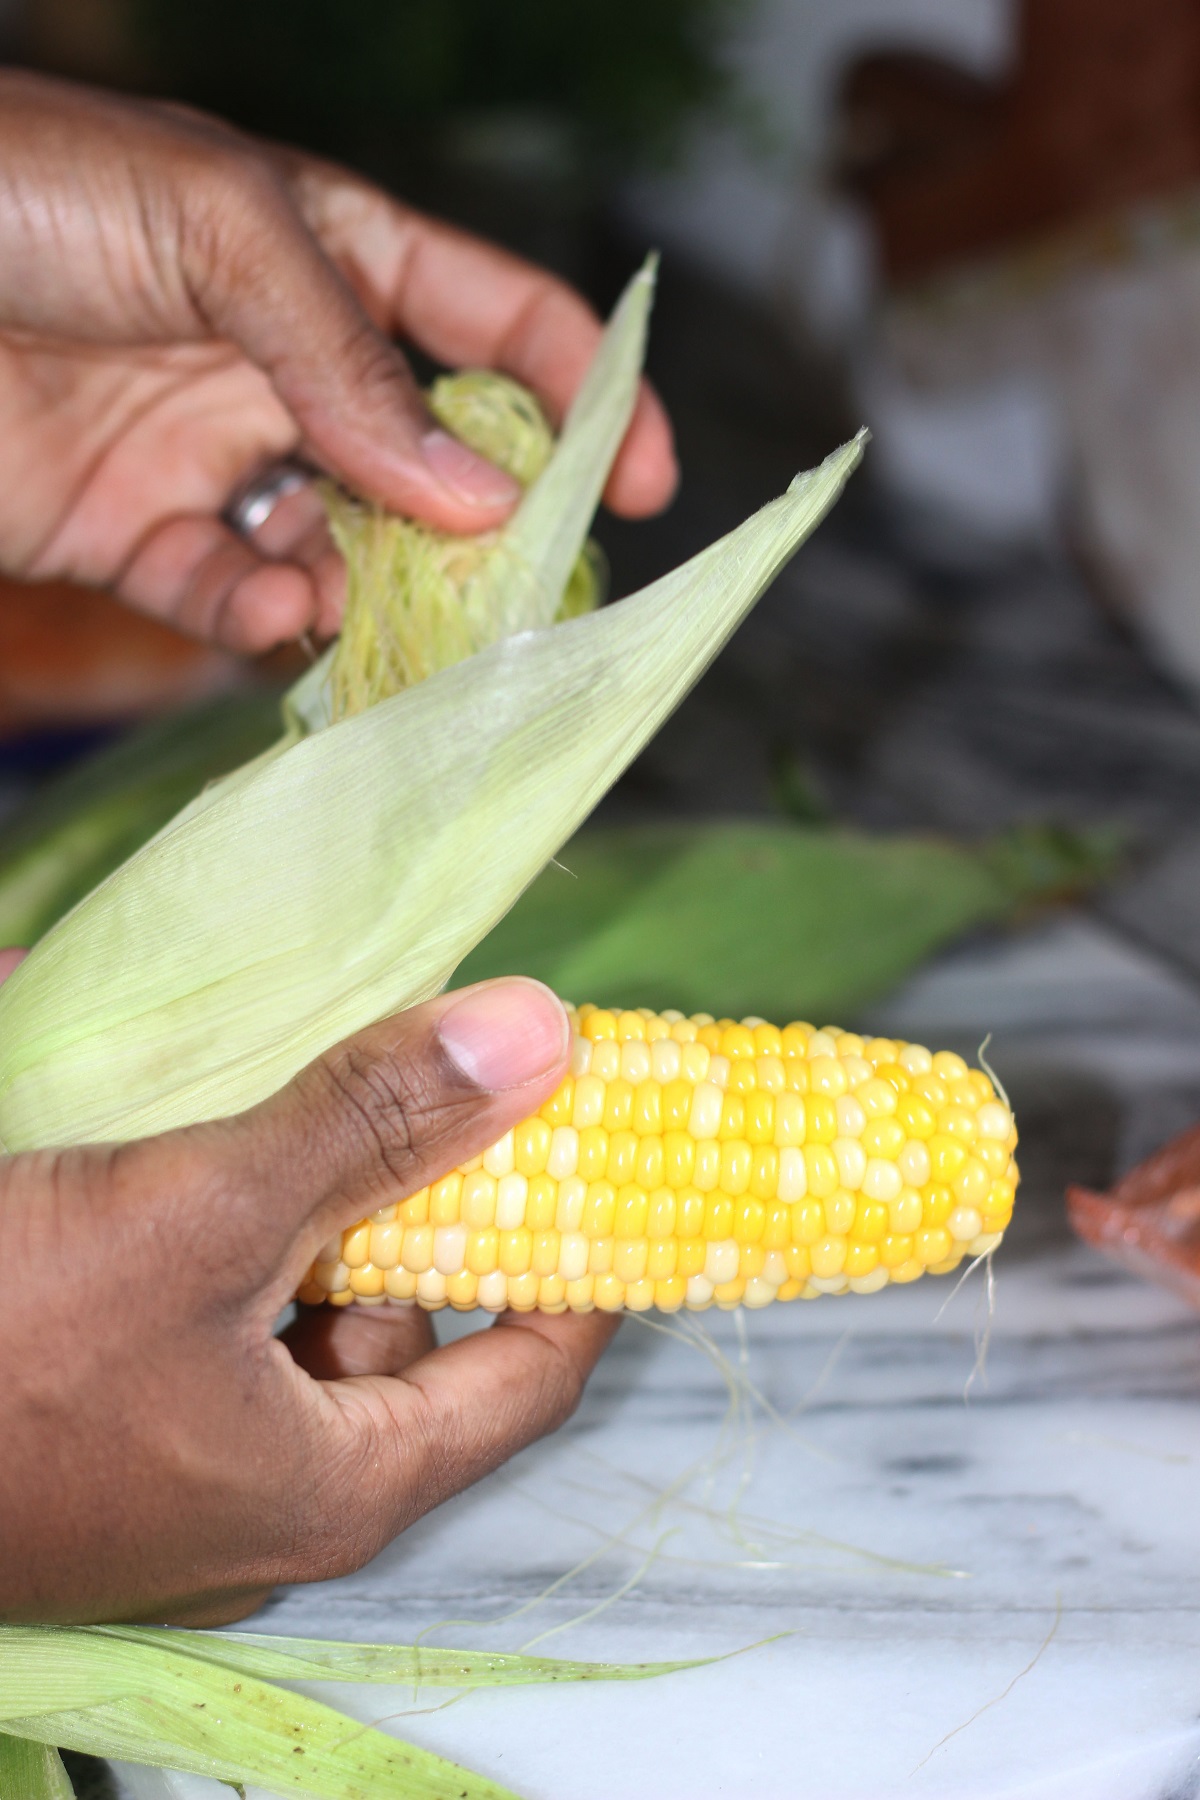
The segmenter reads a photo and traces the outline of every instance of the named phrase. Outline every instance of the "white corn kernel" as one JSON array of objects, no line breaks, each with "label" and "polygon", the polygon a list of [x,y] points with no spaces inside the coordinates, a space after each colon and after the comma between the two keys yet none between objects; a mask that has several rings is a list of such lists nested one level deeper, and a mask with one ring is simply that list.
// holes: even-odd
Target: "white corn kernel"
[{"label": "white corn kernel", "polygon": [[562,1232],[560,1239],[557,1272],[564,1280],[571,1281],[580,1280],[588,1273],[589,1241],[583,1233],[576,1231]]},{"label": "white corn kernel", "polygon": [[711,1082],[705,1081],[696,1084],[693,1092],[688,1121],[688,1130],[693,1139],[700,1141],[716,1138],[720,1127],[724,1096],[722,1090]]},{"label": "white corn kernel", "polygon": [[446,1303],[446,1277],[433,1267],[417,1275],[417,1298],[420,1303],[431,1309],[439,1308]]},{"label": "white corn kernel", "polygon": [[493,1312],[503,1311],[507,1306],[508,1292],[507,1278],[503,1272],[498,1269],[479,1278],[477,1289],[477,1303],[480,1307]]},{"label": "white corn kernel", "polygon": [[703,1273],[714,1286],[732,1281],[738,1275],[739,1261],[739,1247],[733,1239],[708,1242]]},{"label": "white corn kernel", "polygon": [[868,1199],[885,1202],[890,1201],[898,1197],[904,1185],[901,1172],[896,1163],[883,1158],[872,1158],[867,1161],[861,1189]]},{"label": "white corn kernel", "polygon": [[686,1289],[686,1305],[692,1309],[702,1309],[711,1304],[713,1297],[713,1284],[704,1274],[696,1274],[688,1279]]},{"label": "white corn kernel", "polygon": [[570,1126],[559,1126],[553,1130],[547,1164],[546,1173],[558,1181],[577,1173],[579,1142],[577,1130]]},{"label": "white corn kernel", "polygon": [[889,1273],[886,1267],[879,1266],[866,1275],[847,1278],[850,1291],[861,1294],[868,1294],[876,1292],[883,1288],[889,1282]]},{"label": "white corn kernel", "polygon": [[621,1048],[615,1040],[605,1039],[594,1044],[590,1072],[606,1084],[619,1078],[621,1063]]},{"label": "white corn kernel", "polygon": [[970,1243],[982,1233],[982,1217],[976,1209],[965,1206],[960,1206],[951,1212],[946,1222],[947,1228],[957,1243]]},{"label": "white corn kernel", "polygon": [[932,1067],[932,1056],[928,1049],[919,1044],[909,1044],[902,1049],[898,1058],[899,1066],[908,1074],[917,1076],[929,1073]]},{"label": "white corn kernel", "polygon": [[760,1277],[752,1277],[747,1279],[740,1303],[748,1308],[759,1308],[771,1303],[776,1298],[776,1289],[766,1280]]},{"label": "white corn kernel", "polygon": [[730,1072],[730,1059],[723,1055],[715,1054],[710,1056],[707,1078],[708,1082],[718,1087],[722,1092],[727,1088]]},{"label": "white corn kernel", "polygon": [[861,1143],[858,1139],[838,1137],[830,1146],[838,1167],[840,1185],[850,1193],[861,1189],[864,1179],[867,1159]]},{"label": "white corn kernel", "polygon": [[682,1074],[684,1078],[694,1083],[698,1083],[707,1080],[711,1054],[706,1045],[693,1041],[681,1045]]},{"label": "white corn kernel", "polygon": [[910,1139],[904,1144],[897,1158],[897,1166],[905,1185],[915,1188],[921,1188],[930,1180],[932,1171],[931,1161],[926,1143],[919,1139]]},{"label": "white corn kernel", "polygon": [[444,1276],[449,1276],[459,1272],[465,1267],[467,1235],[467,1228],[463,1223],[435,1228],[434,1234],[434,1269]]},{"label": "white corn kernel", "polygon": [[644,1041],[635,1039],[621,1045],[621,1077],[635,1086],[642,1081],[649,1079],[651,1071],[651,1055],[650,1048]]},{"label": "white corn kernel", "polygon": [[594,1053],[594,1048],[590,1040],[579,1034],[573,1036],[570,1067],[571,1074],[577,1079],[591,1071]]},{"label": "white corn kernel", "polygon": [[656,1040],[651,1046],[651,1074],[653,1079],[662,1084],[678,1079],[682,1063],[680,1045],[668,1036]]},{"label": "white corn kernel", "polygon": [[524,1224],[528,1192],[528,1182],[526,1177],[514,1171],[501,1177],[497,1183],[496,1196],[495,1225],[502,1230],[515,1230]]},{"label": "white corn kernel", "polygon": [[972,1257],[983,1255],[995,1249],[1002,1242],[1003,1232],[998,1232],[980,1234],[967,1245],[967,1251]]},{"label": "white corn kernel", "polygon": [[483,1167],[488,1173],[498,1178],[511,1173],[514,1167],[514,1148],[513,1133],[511,1129],[484,1152]]},{"label": "white corn kernel", "polygon": [[[836,1115],[838,1136],[844,1138],[859,1138],[866,1126],[866,1115],[860,1102],[851,1094],[845,1094],[837,1097],[834,1102]],[[864,1065],[869,1071],[873,1075],[870,1065]]]},{"label": "white corn kernel", "polygon": [[1007,1139],[1012,1125],[1012,1117],[1007,1107],[998,1102],[986,1102],[980,1107],[976,1115],[976,1125],[979,1135],[984,1138],[997,1140],[1002,1142]]},{"label": "white corn kernel", "polygon": [[779,1172],[777,1190],[777,1199],[790,1202],[804,1198],[807,1192],[807,1170],[802,1149],[790,1145],[779,1151]]}]

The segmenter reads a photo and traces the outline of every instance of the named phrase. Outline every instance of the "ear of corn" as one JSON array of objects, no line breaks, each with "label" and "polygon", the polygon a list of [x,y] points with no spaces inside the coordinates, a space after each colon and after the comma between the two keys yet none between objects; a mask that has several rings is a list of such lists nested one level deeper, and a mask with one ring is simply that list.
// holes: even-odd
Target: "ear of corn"
[{"label": "ear of corn", "polygon": [[741,1022],[583,1006],[576,1012],[572,1072],[541,1109],[471,1161],[420,1192],[364,1218],[325,1245],[299,1292],[306,1303],[565,1311],[723,1308],[845,1292],[866,1293],[954,1268],[995,1248],[1010,1218],[1018,1178],[1013,1117],[988,1078],[953,1053],[797,1023],[780,1030],[754,1017]]}]

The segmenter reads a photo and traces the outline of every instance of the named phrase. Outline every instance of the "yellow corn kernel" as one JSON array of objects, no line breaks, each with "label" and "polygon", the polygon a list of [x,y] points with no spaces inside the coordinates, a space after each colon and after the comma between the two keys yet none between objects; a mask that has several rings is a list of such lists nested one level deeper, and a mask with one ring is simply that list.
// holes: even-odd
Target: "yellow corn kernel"
[{"label": "yellow corn kernel", "polygon": [[462,1221],[475,1228],[480,1228],[493,1224],[495,1220],[497,1183],[494,1178],[480,1170],[464,1176],[460,1199],[460,1216]]},{"label": "yellow corn kernel", "polygon": [[524,1121],[514,1128],[514,1165],[516,1170],[528,1178],[542,1174],[545,1170],[551,1144],[551,1128],[543,1118],[536,1116]]},{"label": "yellow corn kernel", "polygon": [[535,1232],[547,1230],[556,1224],[560,1192],[570,1182],[572,1191],[584,1187],[580,1177],[568,1178],[561,1183],[544,1174],[528,1180],[523,1215],[514,1217],[506,1213],[502,1219],[497,1211],[497,1223],[505,1227],[522,1223]]},{"label": "yellow corn kernel", "polygon": [[384,1294],[384,1271],[375,1267],[368,1262],[364,1265],[350,1270],[349,1285],[353,1293],[361,1298],[378,1296]]}]

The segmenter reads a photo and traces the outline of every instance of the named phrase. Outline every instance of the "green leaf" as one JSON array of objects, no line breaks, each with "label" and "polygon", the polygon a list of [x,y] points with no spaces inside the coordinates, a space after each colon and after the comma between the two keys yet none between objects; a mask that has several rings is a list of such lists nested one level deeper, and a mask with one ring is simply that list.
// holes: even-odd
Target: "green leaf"
[{"label": "green leaf", "polygon": [[51,1745],[0,1733],[0,1800],[73,1800],[73,1789],[57,1749]]},{"label": "green leaf", "polygon": [[269,689],[224,697],[148,725],[40,787],[26,807],[0,831],[0,946],[28,946],[160,828],[209,781],[230,771],[269,745],[279,733],[279,697]]},{"label": "green leaf", "polygon": [[0,991],[0,1145],[12,1151],[49,1144],[129,1138],[243,1109],[274,1091],[318,1053],[359,1028],[438,992],[467,953],[494,926],[679,702],[776,574],[834,503],[862,452],[856,439],[725,538],[638,594],[603,610],[502,641],[358,716],[319,731],[218,787],[123,866],[46,936]]},{"label": "green leaf", "polygon": [[722,1658],[706,1658],[654,1663],[593,1663],[509,1653],[492,1653],[422,1645],[363,1644],[240,1633],[192,1632],[166,1628],[105,1626],[91,1629],[106,1636],[154,1645],[215,1663],[224,1668],[278,1681],[336,1681],[396,1684],[459,1689],[557,1683],[639,1681],[702,1666]]},{"label": "green leaf", "polygon": [[845,831],[764,822],[586,828],[565,847],[506,917],[458,968],[462,983],[514,971],[539,977],[571,1000],[785,1019],[842,1017],[882,993],[939,946],[973,926],[1003,918],[1023,903],[1098,879],[1113,866],[1110,835],[1022,831],[975,849],[930,837],[872,837]]},{"label": "green leaf", "polygon": [[86,1628],[0,1627],[0,1720],[12,1735],[91,1754],[204,1775],[235,1785],[253,1782],[279,1795],[310,1795],[325,1800],[514,1800],[509,1791],[446,1760],[366,1726],[318,1702],[155,1643],[133,1641]]}]

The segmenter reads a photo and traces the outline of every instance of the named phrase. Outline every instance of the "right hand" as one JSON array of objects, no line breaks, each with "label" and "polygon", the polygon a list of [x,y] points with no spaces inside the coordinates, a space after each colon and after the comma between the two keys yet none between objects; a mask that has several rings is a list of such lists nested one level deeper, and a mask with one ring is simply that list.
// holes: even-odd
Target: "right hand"
[{"label": "right hand", "polygon": [[413,1307],[306,1308],[281,1340],[272,1327],[325,1240],[357,1219],[409,1194],[480,1151],[541,1104],[565,1074],[570,1032],[562,1005],[538,983],[513,979],[455,992],[366,1030],[321,1057],[275,1097],[240,1116],[134,1143],[31,1153],[0,1161],[0,1265],[6,1273],[0,1323],[0,1619],[12,1622],[151,1620],[207,1627],[246,1615],[276,1583],[319,1580],[360,1567],[414,1520],[565,1420],[617,1324],[609,1315],[502,1315],[492,1328],[437,1349],[428,1315]]}]

